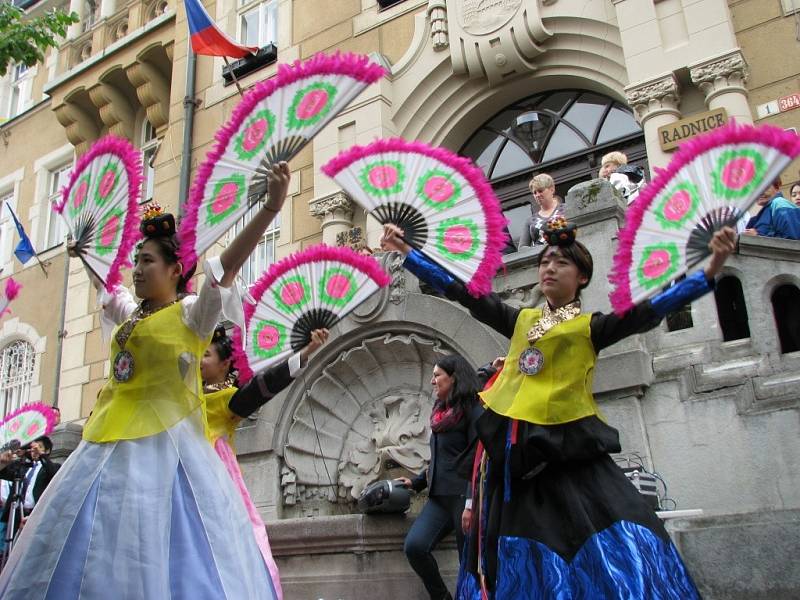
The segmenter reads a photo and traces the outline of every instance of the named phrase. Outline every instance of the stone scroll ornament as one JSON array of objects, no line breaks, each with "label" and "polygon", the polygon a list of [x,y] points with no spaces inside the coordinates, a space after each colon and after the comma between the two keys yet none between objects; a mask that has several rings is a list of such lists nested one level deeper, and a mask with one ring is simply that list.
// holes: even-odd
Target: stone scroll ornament
[{"label": "stone scroll ornament", "polygon": [[654,295],[705,259],[711,253],[708,245],[715,232],[726,226],[734,226],[790,162],[800,154],[800,137],[793,133],[767,125],[756,127],[731,123],[710,133],[698,136],[682,145],[666,169],[658,169],[656,178],[641,191],[636,201],[628,207],[625,226],[619,233],[619,244],[609,279],[614,288],[609,296],[616,314],[622,314],[640,302]]},{"label": "stone scroll ornament", "polygon": [[[0,292],[0,317],[1,317],[10,312],[9,305],[18,295],[22,287],[18,282],[11,277],[6,279],[5,284]],[[0,273],[2,273],[2,269],[0,269]]]},{"label": "stone scroll ornament", "polygon": [[131,266],[129,258],[134,246],[141,236],[139,229],[140,218],[138,205],[142,186],[142,167],[141,154],[125,139],[107,135],[93,144],[87,153],[79,159],[62,194],[61,200],[53,205],[53,209],[63,217],[67,225],[70,237],[75,241],[78,255],[86,266],[104,285],[107,291],[111,291],[122,282],[121,269]]},{"label": "stone scroll ornament", "polygon": [[403,228],[405,241],[423,253],[463,282],[472,295],[478,297],[490,292],[493,278],[502,261],[502,249],[506,246],[505,219],[498,200],[482,171],[466,159],[445,149],[399,139],[382,139],[364,147],[356,146],[340,154],[321,168],[323,172],[334,179],[350,196],[382,224],[393,223]]},{"label": "stone scroll ornament", "polygon": [[179,256],[185,268],[189,267],[245,214],[248,209],[264,198],[267,192],[267,174],[275,163],[292,159],[365,88],[382,77],[386,70],[365,56],[350,54],[318,55],[306,61],[279,66],[277,76],[258,84],[243,97],[228,121],[215,135],[216,142],[197,172],[178,232],[181,243]]},{"label": "stone scroll ornament", "polygon": [[249,290],[255,303],[244,303],[246,338],[237,331],[234,335],[234,361],[241,382],[247,382],[256,373],[300,350],[310,342],[312,330],[332,327],[380,288],[387,286],[392,280],[374,258],[359,255],[349,248],[336,248],[319,245],[291,255],[272,266]]},{"label": "stone scroll ornament", "polygon": [[0,445],[7,447],[12,440],[18,441],[20,446],[24,446],[42,436],[50,434],[55,426],[56,420],[56,411],[50,406],[38,402],[25,405],[5,416],[0,422]]}]

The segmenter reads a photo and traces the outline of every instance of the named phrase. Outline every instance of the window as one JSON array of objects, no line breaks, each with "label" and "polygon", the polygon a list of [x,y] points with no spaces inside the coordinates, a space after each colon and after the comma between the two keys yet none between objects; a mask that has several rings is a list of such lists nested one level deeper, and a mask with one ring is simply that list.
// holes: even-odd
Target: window
[{"label": "window", "polygon": [[154,162],[159,145],[159,141],[156,135],[155,130],[148,120],[144,119],[142,127],[141,144],[141,149],[143,157],[143,175],[142,194],[141,198],[143,202],[147,202],[153,199],[154,179]]},{"label": "window", "polygon": [[8,111],[7,112],[8,118],[12,118],[23,112],[29,95],[29,68],[24,65],[15,65],[10,72],[12,78]]},{"label": "window", "polygon": [[782,353],[800,351],[800,289],[791,283],[778,286],[774,291],[771,298],[774,316]]},{"label": "window", "polygon": [[[244,264],[240,273],[243,280],[248,286],[254,283],[264,272],[267,268],[275,262],[277,244],[280,236],[280,214],[278,214],[266,230],[262,239],[256,248]],[[256,203],[234,227],[232,236],[237,235],[249,221],[252,216],[262,207]]]},{"label": "window", "polygon": [[48,193],[45,209],[47,214],[46,220],[47,226],[45,234],[45,247],[38,250],[45,250],[61,244],[64,240],[66,233],[66,227],[61,217],[52,210],[52,204],[60,199],[61,191],[68,183],[71,167],[70,163],[50,170],[47,175],[48,179],[47,185]]},{"label": "window", "polygon": [[261,2],[254,2],[247,0],[240,0],[240,33],[239,38],[242,44],[261,48],[271,43],[277,46],[277,25],[278,9],[277,0],[268,0]]},{"label": "window", "polygon": [[6,224],[9,213],[6,204],[12,205],[14,198],[14,193],[13,192],[0,193],[0,225],[0,251],[0,268],[6,263],[6,252],[5,243],[8,241],[5,239],[7,226]]},{"label": "window", "polygon": [[722,330],[724,342],[749,338],[750,334],[747,311],[741,283],[737,277],[729,275],[721,278],[717,283],[714,295],[716,303],[719,322]]},{"label": "window", "polygon": [[25,340],[17,340],[4,347],[0,359],[0,397],[2,401],[3,416],[28,402],[35,364],[35,355],[33,346]]}]

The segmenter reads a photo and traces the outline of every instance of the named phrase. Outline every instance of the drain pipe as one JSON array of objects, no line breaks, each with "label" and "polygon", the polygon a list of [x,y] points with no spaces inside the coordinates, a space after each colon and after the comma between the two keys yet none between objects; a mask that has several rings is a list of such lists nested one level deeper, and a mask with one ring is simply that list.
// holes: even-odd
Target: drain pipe
[{"label": "drain pipe", "polygon": [[59,403],[63,342],[67,333],[65,330],[66,308],[68,290],[70,266],[70,257],[65,249],[64,256],[65,262],[63,275],[61,307],[56,344],[57,342],[56,355],[55,378],[53,389],[53,395],[52,406],[57,408]]},{"label": "drain pipe", "polygon": [[192,49],[191,43],[187,38],[187,62],[185,84],[186,92],[183,100],[184,110],[184,124],[181,163],[179,181],[178,216],[182,216],[184,203],[188,200],[189,187],[190,181],[194,114],[197,104],[195,100],[195,89],[196,55]]}]

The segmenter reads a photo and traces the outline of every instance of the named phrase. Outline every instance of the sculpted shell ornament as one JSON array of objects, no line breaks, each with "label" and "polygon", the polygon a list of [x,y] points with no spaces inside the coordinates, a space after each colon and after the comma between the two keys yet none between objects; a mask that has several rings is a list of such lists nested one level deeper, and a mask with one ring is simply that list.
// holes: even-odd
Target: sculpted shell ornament
[{"label": "sculpted shell ornament", "polygon": [[[359,346],[343,353],[308,384],[308,393],[294,411],[284,446],[283,490],[285,503],[292,504],[323,497],[333,502],[352,502],[365,486],[380,479],[419,472],[429,457],[429,435],[428,420],[431,408],[430,376],[435,360],[448,353],[437,342],[416,334],[398,335],[386,334],[362,341]],[[332,478],[336,493],[332,490],[327,474]]]}]

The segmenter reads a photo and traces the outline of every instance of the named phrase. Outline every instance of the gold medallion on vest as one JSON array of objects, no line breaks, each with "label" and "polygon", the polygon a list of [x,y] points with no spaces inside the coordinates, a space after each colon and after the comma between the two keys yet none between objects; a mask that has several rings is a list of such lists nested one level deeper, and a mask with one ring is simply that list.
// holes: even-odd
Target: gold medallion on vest
[{"label": "gold medallion on vest", "polygon": [[114,359],[112,369],[113,375],[115,380],[121,383],[127,382],[132,378],[134,371],[134,356],[124,348],[137,323],[141,320],[174,304],[179,299],[176,299],[162,306],[152,309],[146,307],[143,301],[117,331],[115,335],[115,339],[120,348]]},{"label": "gold medallion on vest", "polygon": [[542,315],[533,327],[527,332],[527,338],[531,346],[523,351],[520,355],[518,362],[519,371],[526,375],[535,375],[541,371],[544,366],[544,354],[533,345],[548,331],[560,323],[567,321],[576,317],[581,313],[581,307],[579,299],[572,302],[554,310],[552,310],[547,302],[542,309]]}]

